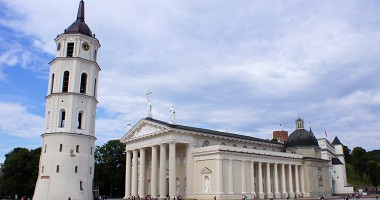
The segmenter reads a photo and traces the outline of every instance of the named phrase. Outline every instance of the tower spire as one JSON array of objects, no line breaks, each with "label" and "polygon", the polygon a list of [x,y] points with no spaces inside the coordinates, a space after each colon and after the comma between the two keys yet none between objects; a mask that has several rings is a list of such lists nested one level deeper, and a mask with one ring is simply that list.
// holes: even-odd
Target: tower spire
[{"label": "tower spire", "polygon": [[84,1],[82,0],[81,0],[79,4],[79,6],[77,16],[77,20],[79,20],[84,21],[85,19],[84,5]]}]

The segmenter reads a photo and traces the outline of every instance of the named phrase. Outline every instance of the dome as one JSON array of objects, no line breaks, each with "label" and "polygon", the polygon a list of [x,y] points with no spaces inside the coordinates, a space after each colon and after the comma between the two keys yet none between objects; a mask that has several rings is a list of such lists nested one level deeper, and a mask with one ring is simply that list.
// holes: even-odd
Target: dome
[{"label": "dome", "polygon": [[288,138],[285,144],[286,147],[303,146],[319,146],[317,139],[315,137],[312,132],[305,130],[304,127],[303,123],[304,123],[302,119],[299,118],[295,121],[296,125],[296,130],[291,133]]},{"label": "dome", "polygon": [[92,36],[92,32],[88,26],[85,22],[84,11],[84,4],[83,0],[81,0],[79,5],[77,17],[77,20],[72,24],[65,30],[64,34],[73,34],[80,33],[91,37]]},{"label": "dome", "polygon": [[296,129],[298,130],[293,131],[288,138],[288,139],[285,144],[286,147],[303,146],[319,146],[318,143],[318,142],[314,135],[310,132],[304,129]]}]

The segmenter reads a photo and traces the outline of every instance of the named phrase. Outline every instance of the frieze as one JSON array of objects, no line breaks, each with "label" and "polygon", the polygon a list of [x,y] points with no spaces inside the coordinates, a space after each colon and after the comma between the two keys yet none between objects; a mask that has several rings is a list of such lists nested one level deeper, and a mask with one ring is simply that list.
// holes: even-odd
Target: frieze
[{"label": "frieze", "polygon": [[140,137],[126,142],[126,150],[130,150],[137,149],[145,147],[151,147],[156,145],[174,142],[175,143],[188,143],[192,144],[194,143],[193,138],[191,135],[186,135],[170,132],[169,133],[165,132],[161,132],[160,134],[152,135],[149,137]]},{"label": "frieze", "polygon": [[266,163],[268,162],[272,164],[276,163],[281,164],[302,165],[302,160],[300,159],[289,158],[285,158],[269,156],[258,155],[246,154],[248,155],[234,154],[223,153],[219,152],[220,153],[214,152],[207,152],[207,154],[199,153],[196,154],[198,155],[194,155],[194,160],[198,161],[205,160],[215,159],[219,158],[225,160],[235,160],[248,162],[252,161],[257,163],[258,162]]}]

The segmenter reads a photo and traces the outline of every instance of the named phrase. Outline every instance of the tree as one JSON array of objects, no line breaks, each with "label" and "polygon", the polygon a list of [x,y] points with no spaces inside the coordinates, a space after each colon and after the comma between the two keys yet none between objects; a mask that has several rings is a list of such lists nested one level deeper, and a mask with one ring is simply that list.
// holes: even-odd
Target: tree
[{"label": "tree", "polygon": [[126,161],[125,154],[125,145],[118,140],[111,140],[102,146],[97,146],[95,150],[95,169],[94,186],[99,188],[101,195],[104,195],[112,197],[117,197],[124,196],[125,180],[125,165]]},{"label": "tree", "polygon": [[380,178],[380,163],[376,162],[378,161],[371,160],[367,162],[367,173],[370,180],[373,186],[377,189],[378,184],[379,186]]},{"label": "tree", "polygon": [[351,151],[348,147],[348,146],[343,145],[343,150],[346,163],[348,163],[352,164],[352,160],[351,155],[351,153],[350,155]]},{"label": "tree", "polygon": [[368,159],[366,154],[366,150],[360,147],[355,147],[352,152],[352,157],[353,165],[354,169],[358,175],[362,178],[366,171],[367,163]]},{"label": "tree", "polygon": [[0,190],[5,194],[12,195],[17,194],[21,195],[32,196],[34,191],[35,184],[37,179],[38,171],[39,159],[41,148],[34,149],[29,151],[28,149],[19,147],[12,150],[12,151],[5,155],[5,159],[3,169],[4,174],[0,183]]}]

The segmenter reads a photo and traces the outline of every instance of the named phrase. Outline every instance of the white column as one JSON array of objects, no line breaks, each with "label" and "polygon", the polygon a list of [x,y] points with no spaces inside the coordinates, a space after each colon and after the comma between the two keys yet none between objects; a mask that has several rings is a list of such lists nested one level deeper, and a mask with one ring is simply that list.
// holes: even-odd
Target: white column
[{"label": "white column", "polygon": [[242,185],[242,194],[246,194],[247,193],[246,190],[246,182],[245,167],[245,162],[243,159],[241,162],[242,167],[241,165],[241,174],[242,178],[241,179],[242,183],[241,187]]},{"label": "white column", "polygon": [[145,150],[146,149],[142,148],[140,150],[140,158],[139,179],[139,196],[141,197],[145,197],[146,194],[145,193],[146,178],[145,173],[145,167],[146,157]]},{"label": "white column", "polygon": [[132,178],[131,195],[132,195],[137,197],[138,193],[137,192],[137,183],[138,167],[138,152],[137,150],[133,150],[133,156],[132,160],[133,158],[132,165]]},{"label": "white column", "polygon": [[234,194],[233,187],[233,173],[232,164],[232,160],[229,160],[229,175],[228,173],[229,177],[229,194]]},{"label": "white column", "polygon": [[187,187],[186,192],[186,199],[193,199],[194,192],[193,188],[194,184],[194,162],[192,154],[194,147],[194,145],[190,144],[189,143],[186,147],[186,182],[187,180],[186,187]]},{"label": "white column", "polygon": [[216,175],[217,183],[216,194],[220,194],[219,195],[224,193],[223,190],[223,174],[222,159],[218,158],[216,161],[216,167],[217,173],[216,171],[217,177]]},{"label": "white column", "polygon": [[161,144],[160,147],[160,160],[159,177],[159,191],[160,199],[162,199],[166,198],[166,144]]},{"label": "white column", "polygon": [[281,184],[282,198],[286,198],[288,195],[286,189],[285,173],[285,164],[281,164]]},{"label": "white column", "polygon": [[303,169],[303,165],[300,165],[299,169],[300,171],[300,184],[301,192],[300,190],[302,197],[303,197],[305,193],[304,188],[304,182]]},{"label": "white column", "polygon": [[270,168],[270,164],[268,161],[266,164],[266,186],[267,198],[273,198],[273,193],[271,191],[271,183]]},{"label": "white column", "polygon": [[262,183],[263,185],[262,176],[262,163],[260,162],[258,162],[258,186],[259,194],[259,198],[262,199],[264,198],[263,186]]},{"label": "white column", "polygon": [[152,146],[152,153],[151,176],[151,195],[155,198],[157,195],[157,166],[158,162],[157,155],[157,146]]},{"label": "white column", "polygon": [[127,151],[126,154],[126,172],[125,189],[125,195],[124,199],[126,199],[131,196],[131,151]]},{"label": "white column", "polygon": [[176,154],[175,143],[169,143],[169,194],[170,198],[174,198],[174,197],[176,194]]},{"label": "white column", "polygon": [[298,169],[298,165],[295,165],[295,181],[296,191],[296,195],[299,196],[300,195],[299,186],[299,181],[298,172],[299,174]]},{"label": "white column", "polygon": [[254,161],[251,161],[250,164],[250,168],[251,184],[251,196],[254,197],[256,195],[255,190],[255,185],[254,185],[255,183],[254,170],[255,172],[254,167]]},{"label": "white column", "polygon": [[281,197],[279,191],[278,176],[278,169],[277,171],[278,164],[276,163],[274,163],[274,173],[273,177],[274,183],[274,198],[279,198]]},{"label": "white column", "polygon": [[289,196],[294,197],[293,184],[293,180],[291,179],[293,179],[291,166],[289,163],[288,168],[288,178],[289,192]]}]

